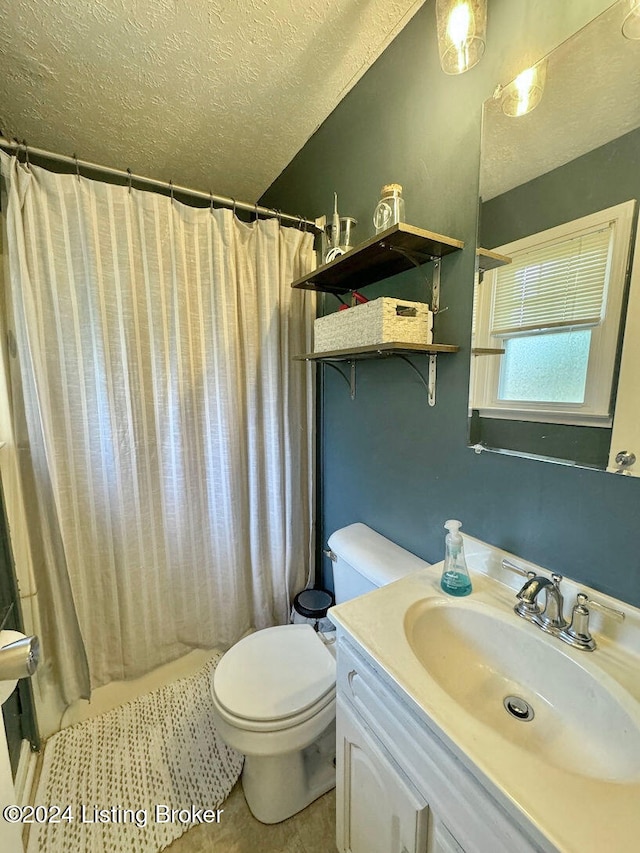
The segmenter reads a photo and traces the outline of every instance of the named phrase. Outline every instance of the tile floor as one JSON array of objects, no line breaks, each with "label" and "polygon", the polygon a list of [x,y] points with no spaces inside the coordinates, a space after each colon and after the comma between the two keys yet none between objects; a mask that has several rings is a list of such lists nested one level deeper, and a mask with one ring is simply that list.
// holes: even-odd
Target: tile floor
[{"label": "tile floor", "polygon": [[281,823],[272,825],[262,824],[251,815],[245,800],[240,783],[238,783],[222,806],[224,810],[220,824],[202,824],[194,827],[166,848],[166,853],[336,853],[335,830],[335,789],[313,803],[300,813]]}]

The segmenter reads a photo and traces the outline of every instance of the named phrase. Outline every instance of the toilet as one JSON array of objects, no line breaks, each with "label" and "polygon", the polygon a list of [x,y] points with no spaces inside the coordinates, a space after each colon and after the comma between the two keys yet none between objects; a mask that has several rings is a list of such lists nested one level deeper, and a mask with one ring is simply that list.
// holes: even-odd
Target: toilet
[{"label": "toilet", "polygon": [[[295,814],[335,786],[335,694],[336,672],[334,634],[319,634],[308,624],[292,624],[263,629],[245,637],[224,654],[213,673],[212,690],[215,722],[220,735],[227,744],[246,756],[241,779],[246,800],[253,815],[264,824],[277,823]],[[429,565],[360,522],[336,531],[327,541],[332,552],[335,595],[338,604],[387,584]]]}]

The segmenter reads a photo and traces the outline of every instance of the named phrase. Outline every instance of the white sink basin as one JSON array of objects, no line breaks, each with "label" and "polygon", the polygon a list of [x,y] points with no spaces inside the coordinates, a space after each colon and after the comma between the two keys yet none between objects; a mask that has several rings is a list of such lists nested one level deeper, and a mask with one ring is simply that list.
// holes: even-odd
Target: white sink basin
[{"label": "white sink basin", "polygon": [[[476,601],[452,601],[440,599],[424,599],[413,603],[405,613],[404,630],[410,647],[428,674],[459,706],[513,745],[568,772],[602,780],[626,783],[640,781],[640,706],[614,679],[599,669],[594,659],[598,652],[576,652],[513,614]],[[535,714],[531,720],[517,719],[505,708],[504,701],[510,695],[526,701]]]}]

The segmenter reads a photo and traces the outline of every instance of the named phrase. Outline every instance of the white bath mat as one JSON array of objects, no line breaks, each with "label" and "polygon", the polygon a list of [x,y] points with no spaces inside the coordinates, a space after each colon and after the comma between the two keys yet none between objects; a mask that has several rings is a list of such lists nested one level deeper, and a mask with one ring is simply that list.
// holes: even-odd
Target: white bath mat
[{"label": "white bath mat", "polygon": [[29,834],[28,853],[157,853],[198,822],[223,823],[224,812],[217,811],[238,779],[242,766],[242,757],[223,743],[213,725],[210,680],[220,655],[215,656],[199,673],[162,687],[123,706],[54,734],[46,743],[42,771],[35,798],[35,808]]}]

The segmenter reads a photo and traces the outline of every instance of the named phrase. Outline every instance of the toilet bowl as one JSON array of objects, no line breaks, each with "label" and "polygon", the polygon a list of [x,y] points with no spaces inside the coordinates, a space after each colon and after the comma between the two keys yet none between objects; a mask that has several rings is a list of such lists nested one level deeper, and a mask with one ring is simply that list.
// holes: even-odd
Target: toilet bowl
[{"label": "toilet bowl", "polygon": [[214,672],[212,694],[217,731],[227,744],[245,755],[242,780],[245,797],[254,816],[266,824],[279,822],[298,812],[335,785],[334,756],[335,687],[336,671],[335,657],[309,624],[297,624],[264,629],[244,638],[225,654]]},{"label": "toilet bowl", "polygon": [[[277,823],[293,815],[335,786],[335,649],[329,638],[315,632],[309,624],[295,624],[262,629],[242,639],[223,656],[213,673],[212,692],[215,722],[218,732],[227,744],[245,755],[242,780],[245,797],[253,815],[264,823]],[[362,524],[353,524],[334,533],[328,541],[334,557],[334,581],[336,602],[341,603],[429,565]]]}]

